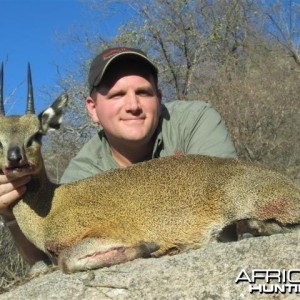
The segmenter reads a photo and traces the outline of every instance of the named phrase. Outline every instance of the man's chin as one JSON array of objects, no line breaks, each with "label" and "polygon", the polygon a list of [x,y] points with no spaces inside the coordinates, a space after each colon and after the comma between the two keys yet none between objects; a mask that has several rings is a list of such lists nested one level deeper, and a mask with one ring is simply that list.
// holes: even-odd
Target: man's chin
[{"label": "man's chin", "polygon": [[145,131],[137,130],[127,130],[127,131],[123,133],[122,138],[124,141],[133,142],[137,142],[141,141],[146,140],[149,134],[145,133]]}]

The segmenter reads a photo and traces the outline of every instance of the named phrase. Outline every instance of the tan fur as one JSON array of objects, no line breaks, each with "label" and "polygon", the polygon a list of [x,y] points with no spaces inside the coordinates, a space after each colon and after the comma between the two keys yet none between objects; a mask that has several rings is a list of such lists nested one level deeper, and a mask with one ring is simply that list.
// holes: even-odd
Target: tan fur
[{"label": "tan fur", "polygon": [[[292,225],[300,224],[300,190],[290,180],[278,173],[264,167],[232,159],[219,158],[197,155],[165,157],[137,164],[130,167],[111,171],[80,181],[58,187],[48,181],[43,166],[37,167],[38,171],[25,196],[14,208],[14,213],[23,232],[36,246],[48,254],[66,272],[71,272],[110,265],[130,260],[139,257],[157,256],[200,247],[208,242],[222,239],[220,235],[225,227],[241,220],[247,220],[247,225],[260,234],[269,234],[293,230]],[[26,151],[28,156],[34,155],[32,161],[42,163],[39,147],[35,145],[35,151]]]}]

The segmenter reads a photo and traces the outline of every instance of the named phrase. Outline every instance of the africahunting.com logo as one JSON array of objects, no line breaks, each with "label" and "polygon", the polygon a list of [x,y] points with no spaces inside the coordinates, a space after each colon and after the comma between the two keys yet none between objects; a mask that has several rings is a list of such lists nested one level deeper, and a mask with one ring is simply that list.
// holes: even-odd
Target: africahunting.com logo
[{"label": "africahunting.com logo", "polygon": [[300,293],[300,269],[293,269],[289,270],[281,269],[253,269],[247,272],[245,269],[242,269],[238,275],[235,281],[236,284],[244,283],[248,283],[249,293],[254,294],[254,293],[263,294],[296,294]]}]

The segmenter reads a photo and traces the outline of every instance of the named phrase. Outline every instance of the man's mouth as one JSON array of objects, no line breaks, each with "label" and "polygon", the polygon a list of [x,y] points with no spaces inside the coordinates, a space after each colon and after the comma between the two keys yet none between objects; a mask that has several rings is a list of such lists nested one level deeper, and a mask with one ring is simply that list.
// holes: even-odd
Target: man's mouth
[{"label": "man's mouth", "polygon": [[145,118],[141,118],[143,117],[139,118],[131,118],[123,119],[121,120],[127,123],[140,123],[145,121]]}]

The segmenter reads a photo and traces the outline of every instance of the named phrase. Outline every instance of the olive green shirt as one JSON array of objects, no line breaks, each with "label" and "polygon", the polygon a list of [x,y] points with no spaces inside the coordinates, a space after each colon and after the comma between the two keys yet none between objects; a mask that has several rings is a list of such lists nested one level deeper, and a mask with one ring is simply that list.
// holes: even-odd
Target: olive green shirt
[{"label": "olive green shirt", "polygon": [[[226,128],[224,122],[220,116],[210,104],[202,101],[175,101],[162,105],[161,115],[158,127],[155,133],[156,137],[152,155],[152,158],[184,154],[199,154],[223,157],[236,157],[236,152],[234,146]],[[87,142],[75,157],[70,162],[61,179],[61,183],[66,183],[81,179],[116,168],[121,168],[112,157],[110,147],[102,129]]]}]

